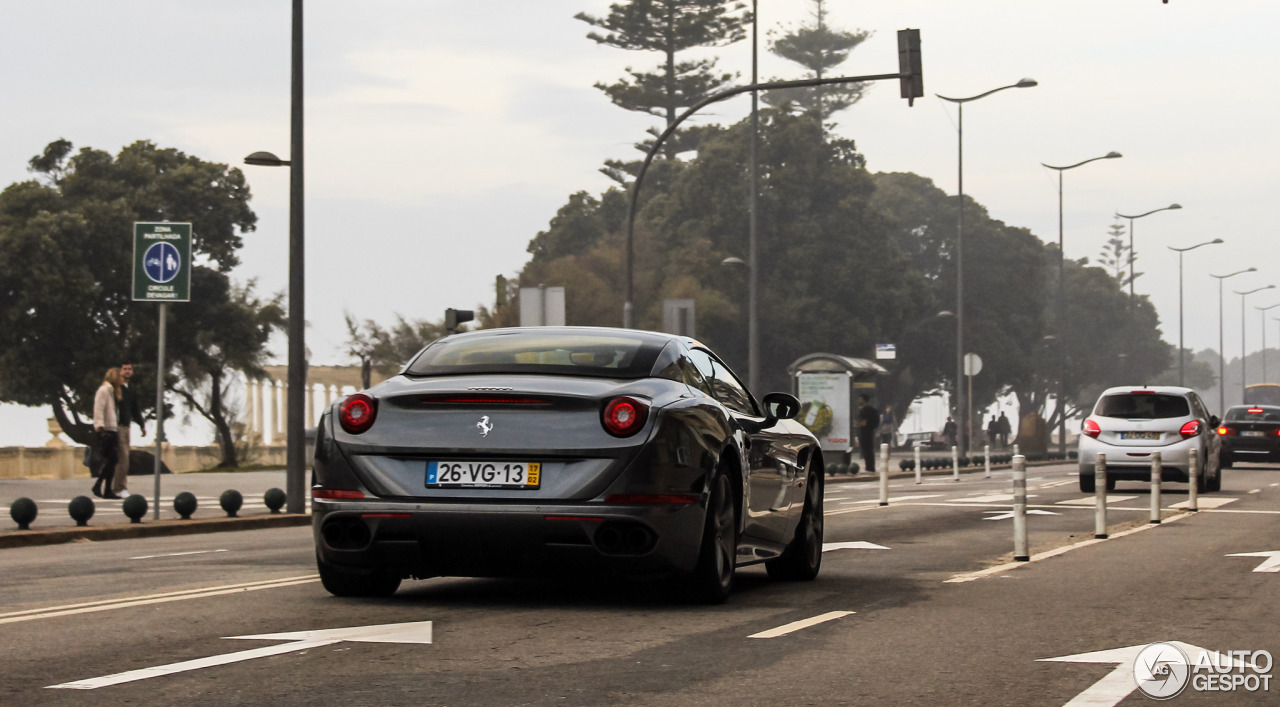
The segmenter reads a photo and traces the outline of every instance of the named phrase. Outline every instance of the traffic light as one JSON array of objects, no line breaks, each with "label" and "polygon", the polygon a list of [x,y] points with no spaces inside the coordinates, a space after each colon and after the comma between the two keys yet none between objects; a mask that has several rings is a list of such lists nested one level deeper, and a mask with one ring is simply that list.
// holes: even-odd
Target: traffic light
[{"label": "traffic light", "polygon": [[905,29],[898,31],[899,64],[900,84],[901,97],[908,99],[909,106],[913,105],[914,98],[923,96],[923,84],[921,50],[920,33],[918,29]]},{"label": "traffic light", "polygon": [[474,320],[474,311],[470,310],[460,310],[449,308],[445,312],[445,322],[446,334],[450,335],[456,333],[459,324]]}]

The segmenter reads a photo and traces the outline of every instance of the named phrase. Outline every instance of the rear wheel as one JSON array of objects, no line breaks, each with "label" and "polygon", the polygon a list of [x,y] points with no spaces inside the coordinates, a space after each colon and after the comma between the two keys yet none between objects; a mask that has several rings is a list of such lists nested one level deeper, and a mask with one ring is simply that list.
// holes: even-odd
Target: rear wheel
[{"label": "rear wheel", "polygon": [[367,574],[360,574],[342,571],[327,563],[321,561],[317,554],[317,565],[322,584],[332,595],[340,597],[383,597],[393,595],[401,583],[401,578],[384,570],[376,570]]},{"label": "rear wheel", "polygon": [[724,603],[731,591],[734,577],[737,547],[737,526],[729,478],[725,473],[719,473],[712,484],[698,562],[693,572],[687,579],[690,598],[701,603],[715,604]]},{"label": "rear wheel", "polygon": [[807,486],[803,512],[793,540],[780,558],[765,563],[769,576],[776,580],[795,580],[806,581],[815,579],[819,573],[822,556],[823,534],[823,494],[818,473],[809,472],[807,476]]},{"label": "rear wheel", "polygon": [[[1090,493],[1095,492],[1095,474],[1082,472],[1079,475],[1079,487],[1081,492]],[[1111,488],[1110,479],[1109,481],[1109,488]]]}]

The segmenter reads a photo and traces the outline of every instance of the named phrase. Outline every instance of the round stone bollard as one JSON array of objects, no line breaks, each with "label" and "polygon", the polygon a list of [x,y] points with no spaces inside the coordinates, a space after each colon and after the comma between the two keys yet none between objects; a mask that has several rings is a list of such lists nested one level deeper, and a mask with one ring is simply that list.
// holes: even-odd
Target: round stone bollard
[{"label": "round stone bollard", "polygon": [[32,499],[25,497],[20,497],[11,504],[9,512],[11,517],[17,524],[19,530],[29,530],[31,522],[35,520],[38,514],[38,509],[36,504]]},{"label": "round stone bollard", "polygon": [[285,491],[278,488],[272,488],[265,492],[263,497],[264,503],[272,513],[279,513],[281,508],[285,505],[287,497]]},{"label": "round stone bollard", "polygon": [[139,494],[132,494],[125,498],[122,504],[122,511],[130,520],[134,524],[140,523],[142,518],[146,515],[148,508],[148,503],[146,498]]},{"label": "round stone bollard", "polygon": [[184,520],[188,520],[196,510],[198,505],[195,495],[190,492],[180,492],[174,499],[174,509],[180,516]]},{"label": "round stone bollard", "polygon": [[81,495],[73,499],[68,505],[68,512],[71,518],[76,521],[78,527],[86,526],[89,519],[91,519],[95,511],[95,504],[89,497]]},{"label": "round stone bollard", "polygon": [[223,492],[220,498],[220,506],[226,512],[228,517],[232,518],[237,517],[237,513],[243,505],[243,498],[241,493],[235,490],[228,490]]}]

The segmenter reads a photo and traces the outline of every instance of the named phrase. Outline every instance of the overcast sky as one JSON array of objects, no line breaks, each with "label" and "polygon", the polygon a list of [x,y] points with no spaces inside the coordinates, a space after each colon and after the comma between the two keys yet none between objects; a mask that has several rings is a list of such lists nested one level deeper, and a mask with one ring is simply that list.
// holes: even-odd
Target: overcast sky
[{"label": "overcast sky", "polygon": [[[1179,202],[1185,209],[1153,215],[1137,223],[1138,292],[1153,297],[1167,341],[1178,341],[1177,258],[1166,247],[1224,239],[1187,255],[1185,341],[1192,348],[1218,347],[1217,286],[1209,276],[1255,266],[1260,272],[1228,280],[1226,335],[1228,359],[1240,355],[1240,299],[1229,291],[1279,283],[1270,199],[1278,184],[1274,37],[1280,6],[1260,0],[1075,0],[1069,3],[1010,0],[829,0],[830,25],[874,32],[839,71],[853,75],[896,72],[896,29],[921,29],[926,97],[909,109],[894,82],[879,83],[861,103],[837,116],[838,133],[855,139],[871,171],[912,171],[956,193],[956,110],[933,95],[971,96],[1030,76],[1041,84],[967,104],[965,127],[965,190],[999,219],[1057,242],[1057,174],[1040,163],[1067,165],[1118,150],[1125,158],[1096,162],[1065,173],[1065,244],[1068,257],[1097,259],[1116,212],[1140,213]],[[513,275],[526,262],[528,242],[574,191],[600,192],[612,184],[596,170],[605,159],[636,157],[631,147],[656,120],[615,107],[592,84],[617,80],[626,66],[648,69],[659,59],[590,42],[576,12],[605,15],[608,0],[368,0],[358,3],[312,0],[306,10],[306,196],[308,344],[315,364],[343,364],[343,311],[389,324],[395,314],[437,320],[445,308],[492,304],[494,275]],[[288,171],[242,165],[243,156],[260,149],[289,157],[290,3],[285,0],[0,2],[0,186],[29,178],[26,162],[55,138],[112,152],[140,138],[245,169],[259,221],[232,276],[272,293],[287,288]],[[809,0],[760,0],[761,33],[806,19]],[[1258,305],[1280,303],[1280,289],[1248,298],[1249,350],[1260,348]],[[722,67],[750,75],[750,41],[715,50]],[[800,68],[768,53],[761,42],[761,78],[798,78]],[[704,121],[735,122],[750,109],[746,97],[717,105]],[[1268,340],[1280,343],[1279,307],[1267,315]],[[15,425],[0,423],[0,446],[17,443]]]}]

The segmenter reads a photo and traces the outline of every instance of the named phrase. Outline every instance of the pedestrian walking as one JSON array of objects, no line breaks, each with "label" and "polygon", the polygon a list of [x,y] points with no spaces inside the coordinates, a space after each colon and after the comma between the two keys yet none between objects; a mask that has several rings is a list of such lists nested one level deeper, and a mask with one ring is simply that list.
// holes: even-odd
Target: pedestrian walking
[{"label": "pedestrian walking", "polygon": [[131,363],[124,363],[120,368],[120,385],[121,395],[117,409],[118,431],[118,443],[117,448],[118,456],[111,489],[114,494],[121,496],[127,495],[127,489],[131,444],[130,433],[133,422],[139,425],[141,437],[146,435],[145,421],[142,415],[135,391],[130,384],[133,368]]},{"label": "pedestrian walking", "polygon": [[896,428],[896,423],[894,414],[891,406],[886,406],[883,413],[880,417],[880,424],[878,430],[882,443],[888,443],[891,449],[895,446]]},{"label": "pedestrian walking", "polygon": [[957,427],[952,417],[948,416],[941,432],[945,446],[949,449],[956,445]]},{"label": "pedestrian walking", "polygon": [[861,448],[865,470],[869,473],[875,472],[875,441],[877,437],[876,432],[881,420],[880,413],[870,404],[868,395],[864,393],[859,395],[860,407],[858,412],[857,423],[859,438],[859,443]]},{"label": "pedestrian walking", "polygon": [[993,416],[989,416],[986,431],[988,442],[991,448],[996,448],[999,428],[999,423],[997,418]]},{"label": "pedestrian walking", "polygon": [[1002,411],[997,421],[998,425],[998,430],[1000,445],[1001,449],[1008,449],[1008,442],[1011,431],[1011,425],[1005,413]]},{"label": "pedestrian walking", "polygon": [[118,439],[117,406],[121,397],[120,386],[120,368],[112,367],[106,372],[102,384],[95,393],[93,412],[93,428],[102,458],[102,467],[92,490],[95,496],[111,499],[120,497],[112,491],[113,478],[118,457]]}]

